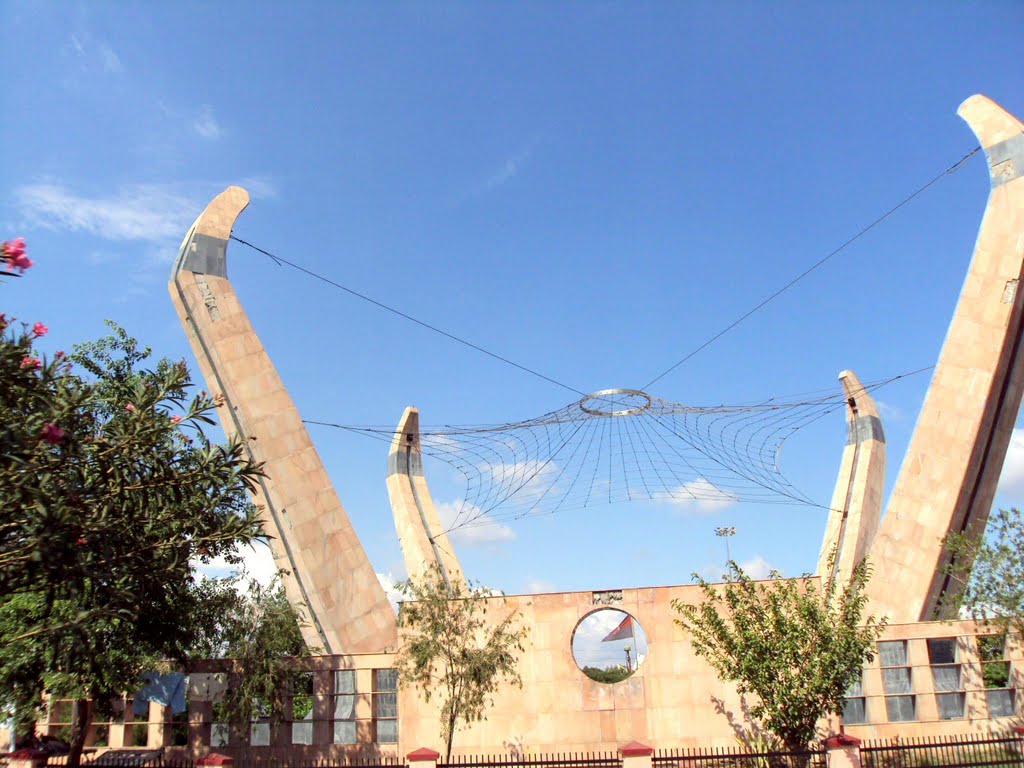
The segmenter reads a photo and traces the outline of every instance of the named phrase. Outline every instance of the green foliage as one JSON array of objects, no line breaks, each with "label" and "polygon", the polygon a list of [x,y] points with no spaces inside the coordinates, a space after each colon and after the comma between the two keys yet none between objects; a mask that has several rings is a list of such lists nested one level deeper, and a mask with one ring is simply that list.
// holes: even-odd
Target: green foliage
[{"label": "green foliage", "polygon": [[1002,633],[1015,633],[1024,637],[1024,516],[1018,508],[993,512],[989,519],[984,539],[979,541],[960,534],[950,534],[944,544],[953,557],[947,573],[951,574],[958,589],[954,589],[949,599],[957,606],[962,605],[976,621],[995,628]]},{"label": "green foliage", "polygon": [[634,673],[624,665],[616,665],[604,668],[587,666],[582,669],[583,673],[588,677],[593,680],[600,683],[611,684],[617,683],[629,677]]},{"label": "green foliage", "polygon": [[688,632],[696,653],[713,665],[723,680],[735,682],[740,694],[755,694],[758,700],[750,708],[750,716],[792,750],[804,749],[815,736],[818,719],[842,711],[844,694],[861,672],[862,666],[873,658],[875,644],[885,622],[863,616],[867,601],[865,590],[871,572],[864,561],[855,568],[848,586],[841,590],[833,578],[822,583],[811,577],[782,580],[775,573],[771,582],[753,582],[735,562],[730,562],[725,584],[714,586],[695,574],[705,598],[697,605],[675,600],[672,607],[681,615],[675,622]]},{"label": "green foliage", "polygon": [[262,535],[259,517],[247,496],[261,470],[247,458],[243,443],[215,446],[202,430],[213,422],[214,401],[204,393],[189,397],[191,384],[185,364],[162,361],[151,369],[141,367],[151,355],[115,325],[112,337],[79,347],[69,359],[59,353],[49,360],[33,351],[34,340],[47,329],[12,328],[0,323],[0,451],[0,709],[12,712],[21,728],[34,721],[42,690],[64,698],[97,699],[137,687],[140,677],[160,660],[185,661],[194,636],[211,637],[217,633],[216,614],[205,603],[208,591],[194,578],[193,563],[221,556],[237,564],[236,546]]},{"label": "green foliage", "polygon": [[454,734],[460,722],[466,724],[486,719],[486,709],[493,703],[493,695],[502,681],[521,687],[517,653],[522,651],[526,629],[516,626],[516,614],[510,614],[496,623],[489,622],[487,616],[487,599],[456,581],[449,586],[438,566],[434,566],[419,580],[411,579],[398,586],[408,602],[402,604],[398,625],[403,629],[398,664],[402,681],[416,686],[427,703],[436,693],[441,699],[442,740],[446,745],[446,761],[450,756]]},{"label": "green foliage", "polygon": [[977,635],[979,651],[979,657],[982,663],[983,679],[986,688],[1004,688],[1009,686],[1010,666],[1005,655],[1007,638],[1005,634]]},{"label": "green foliage", "polygon": [[209,604],[220,612],[219,626],[212,635],[201,639],[193,651],[198,656],[229,659],[230,682],[218,706],[217,720],[243,728],[259,717],[267,717],[275,730],[285,718],[287,700],[294,689],[296,695],[293,703],[295,719],[301,719],[312,707],[312,689],[306,689],[304,675],[297,671],[296,659],[310,655],[301,635],[300,618],[291,604],[279,579],[275,579],[268,587],[251,580],[246,591],[239,593],[233,580],[219,580],[208,587],[213,596]]}]

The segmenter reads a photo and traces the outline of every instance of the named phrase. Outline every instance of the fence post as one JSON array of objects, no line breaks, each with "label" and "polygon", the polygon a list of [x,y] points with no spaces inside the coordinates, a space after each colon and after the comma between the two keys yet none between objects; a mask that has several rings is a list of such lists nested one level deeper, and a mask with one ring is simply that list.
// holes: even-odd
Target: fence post
[{"label": "fence post", "polygon": [[862,764],[860,750],[861,740],[853,736],[844,733],[840,733],[825,740],[824,744],[827,754],[827,765],[831,768],[861,768]]},{"label": "fence post", "polygon": [[652,768],[652,760],[653,748],[636,741],[633,741],[620,747],[619,751],[622,758],[622,768]]},{"label": "fence post", "polygon": [[25,748],[13,751],[6,755],[8,768],[40,768],[47,765],[48,755],[45,751],[29,748]]},{"label": "fence post", "polygon": [[234,763],[234,757],[214,752],[206,755],[198,759],[195,764],[198,766],[219,766],[223,768],[231,768]]},{"label": "fence post", "polygon": [[1024,726],[1017,726],[1012,729],[1018,738],[1017,750],[1020,755],[1024,757]]},{"label": "fence post", "polygon": [[437,764],[439,756],[439,752],[423,747],[408,753],[407,758],[409,764],[409,768],[437,768]]}]

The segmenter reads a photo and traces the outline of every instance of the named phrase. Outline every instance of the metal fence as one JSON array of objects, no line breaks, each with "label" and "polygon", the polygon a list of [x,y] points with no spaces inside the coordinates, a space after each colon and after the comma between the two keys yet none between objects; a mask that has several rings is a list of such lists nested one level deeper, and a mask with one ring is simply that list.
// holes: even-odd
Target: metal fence
[{"label": "metal fence", "polygon": [[732,748],[688,749],[660,750],[655,752],[652,761],[654,768],[826,768],[826,754],[824,750],[815,750],[784,752],[739,752]]},{"label": "metal fence", "polygon": [[962,736],[864,742],[860,750],[863,768],[970,768],[990,766],[1021,768],[1024,764],[1021,738],[1014,736],[980,736],[962,735]]},{"label": "metal fence", "polygon": [[[406,763],[396,758],[346,760],[322,758],[304,758],[300,756],[246,754],[234,757],[233,768],[407,768]],[[192,759],[173,756],[165,756],[154,751],[111,750],[96,756],[82,755],[81,768],[203,768]],[[67,755],[52,755],[47,759],[46,768],[67,766]],[[6,766],[6,759],[0,756],[0,767]]]},{"label": "metal fence", "polygon": [[520,755],[468,756],[453,756],[447,763],[439,761],[438,768],[621,768],[622,760],[618,753],[610,752],[600,752],[596,753],[579,753]]}]

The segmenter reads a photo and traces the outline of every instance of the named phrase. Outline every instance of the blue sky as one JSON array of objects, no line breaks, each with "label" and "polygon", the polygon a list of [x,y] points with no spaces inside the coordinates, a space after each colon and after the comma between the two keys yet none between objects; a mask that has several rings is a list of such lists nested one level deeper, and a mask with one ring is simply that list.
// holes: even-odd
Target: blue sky
[{"label": "blue sky", "polygon": [[[235,234],[581,390],[641,386],[972,148],[976,140],[954,112],[964,98],[981,91],[1022,115],[1020,3],[925,4],[579,3],[90,3],[2,2],[5,119],[0,125],[2,236],[25,235],[37,265],[25,279],[4,287],[4,311],[49,324],[48,350],[103,334],[103,318],[115,319],[162,355],[194,361],[165,290],[172,259],[187,227],[211,197],[231,182],[245,185],[254,197]],[[934,363],[968,263],[989,187],[980,155],[778,300],[656,384],[651,394],[694,405],[741,402],[831,387],[844,367],[871,381]],[[228,253],[231,279],[304,417],[353,424],[393,424],[407,404],[419,405],[425,425],[523,420],[568,404],[570,393],[374,309],[234,245]],[[686,511],[667,505],[605,506],[483,530],[454,542],[470,576],[507,591],[606,588],[681,583],[725,559],[715,526],[736,525],[732,554],[741,562],[794,574],[814,569],[825,520],[819,508],[740,505]],[[381,443],[316,428],[313,436],[376,570],[401,576],[401,559],[387,501]],[[827,504],[846,434],[838,416],[799,436],[784,450],[783,471],[806,494]],[[889,440],[889,486],[895,478],[929,379],[921,376],[879,391]],[[1024,438],[1018,435],[999,503],[1014,504],[1024,489]],[[439,470],[431,478],[436,502],[458,501],[458,480]]]}]

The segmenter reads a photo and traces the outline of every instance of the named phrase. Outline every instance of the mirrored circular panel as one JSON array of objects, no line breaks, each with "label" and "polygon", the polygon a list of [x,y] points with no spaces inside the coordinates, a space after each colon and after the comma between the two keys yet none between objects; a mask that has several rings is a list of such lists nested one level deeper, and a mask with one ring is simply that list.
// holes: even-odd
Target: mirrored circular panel
[{"label": "mirrored circular panel", "polygon": [[574,660],[581,671],[591,679],[601,683],[613,684],[629,678],[642,665],[648,654],[648,645],[646,635],[641,625],[631,614],[616,608],[602,608],[587,614],[576,626],[571,640]]}]

